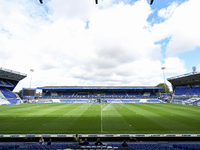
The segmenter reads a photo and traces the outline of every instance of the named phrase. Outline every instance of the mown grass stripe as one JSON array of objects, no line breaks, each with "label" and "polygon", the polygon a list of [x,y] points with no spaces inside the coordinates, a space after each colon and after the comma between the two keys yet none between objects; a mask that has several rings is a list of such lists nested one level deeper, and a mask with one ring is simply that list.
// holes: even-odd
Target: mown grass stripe
[{"label": "mown grass stripe", "polygon": [[195,131],[199,129],[199,127],[200,121],[198,116],[195,116],[198,118],[194,119],[192,115],[188,113],[185,113],[185,111],[178,111],[175,109],[170,109],[167,107],[166,106],[164,110],[162,107],[157,107],[154,105],[147,105],[148,108],[151,108],[151,111],[153,111],[158,114],[158,113],[164,117],[172,120],[177,123],[170,124],[171,128],[178,131],[181,129],[186,131],[190,131],[194,130]]},{"label": "mown grass stripe", "polygon": [[[144,104],[128,103],[114,104],[116,103],[108,104],[90,104],[65,104],[67,103],[53,104],[55,103],[50,104],[44,103],[46,104],[32,104],[22,105],[2,106],[0,110],[0,134],[4,133],[7,134],[18,134],[16,133],[25,134],[33,133],[40,134],[46,134],[44,133],[53,134],[57,133],[62,134],[75,134],[75,132],[87,134],[177,134],[200,134],[200,130],[199,125],[200,121],[200,117],[199,107],[195,106],[191,106],[170,104]],[[101,133],[101,122],[103,131]],[[173,112],[173,116],[171,115]],[[102,111],[100,110],[105,109]]]}]

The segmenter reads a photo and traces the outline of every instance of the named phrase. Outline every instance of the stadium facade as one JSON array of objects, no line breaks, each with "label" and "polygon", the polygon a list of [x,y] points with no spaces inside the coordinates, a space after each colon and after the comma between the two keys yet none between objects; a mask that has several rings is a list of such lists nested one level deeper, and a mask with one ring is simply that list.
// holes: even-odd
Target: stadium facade
[{"label": "stadium facade", "polygon": [[26,74],[11,70],[0,67],[0,105],[9,104],[18,104],[22,103],[22,102],[19,96],[16,94],[12,92],[19,82],[19,81],[23,79],[27,76]]},{"label": "stadium facade", "polygon": [[173,93],[173,97],[171,102],[174,103],[183,104],[196,105],[200,105],[200,73],[196,72],[193,72],[189,73],[173,77],[167,79],[172,85]]}]

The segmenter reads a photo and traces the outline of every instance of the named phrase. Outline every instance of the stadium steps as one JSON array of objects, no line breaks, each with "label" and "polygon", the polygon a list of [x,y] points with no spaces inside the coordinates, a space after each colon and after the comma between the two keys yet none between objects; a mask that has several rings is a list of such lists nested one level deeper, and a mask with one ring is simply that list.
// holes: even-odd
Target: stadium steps
[{"label": "stadium steps", "polygon": [[0,85],[3,85],[1,86],[5,85],[1,79],[0,81]]},{"label": "stadium steps", "polygon": [[4,83],[2,84],[7,85],[2,79],[1,83]]},{"label": "stadium steps", "polygon": [[5,81],[3,80],[0,81],[1,84],[0,85],[3,86],[10,87],[14,87],[14,85],[8,81],[6,79]]},{"label": "stadium steps", "polygon": [[11,103],[6,99],[4,99],[0,98],[0,105],[9,104]]},{"label": "stadium steps", "polygon": [[7,100],[1,91],[0,89],[0,98],[3,99]]},{"label": "stadium steps", "polygon": [[[12,93],[10,90],[6,89],[0,89],[0,90],[6,99],[7,98],[16,98],[17,97],[16,94]],[[9,97],[6,97],[7,96]]]},{"label": "stadium steps", "polygon": [[191,88],[185,93],[186,96],[187,94],[191,89]]},{"label": "stadium steps", "polygon": [[6,81],[11,85],[14,86],[10,81]]}]

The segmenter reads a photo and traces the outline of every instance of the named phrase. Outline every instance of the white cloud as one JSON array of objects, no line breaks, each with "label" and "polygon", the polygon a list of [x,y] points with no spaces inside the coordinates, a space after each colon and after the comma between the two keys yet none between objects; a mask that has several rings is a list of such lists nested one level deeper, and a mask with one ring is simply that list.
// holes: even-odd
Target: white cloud
[{"label": "white cloud", "polygon": [[[166,14],[171,14],[166,16],[165,14],[162,14],[163,17],[167,17],[168,19],[162,23],[160,24],[156,24],[153,29],[153,32],[155,36],[155,39],[159,41],[166,38],[170,38],[170,40],[167,46],[167,50],[166,52],[168,56],[169,57],[173,57],[177,55],[178,53],[182,53],[186,51],[190,51],[194,49],[199,46],[200,46],[200,28],[199,30],[200,23],[199,19],[200,9],[199,10],[200,5],[200,1],[198,0],[190,0],[185,2],[177,7],[173,6],[175,5],[174,3],[166,9]],[[161,14],[162,10],[160,13]]]},{"label": "white cloud", "polygon": [[162,9],[158,11],[158,16],[160,17],[164,17],[162,18],[167,19],[171,17],[175,10],[178,6],[178,3],[177,2],[173,2],[170,6],[166,8],[162,8]]},{"label": "white cloud", "polygon": [[196,69],[197,72],[200,72],[200,65],[199,63]]},{"label": "white cloud", "polygon": [[52,0],[47,3],[47,5],[50,10],[51,15],[50,18],[54,21],[57,19],[68,20],[81,19],[86,21],[89,20],[92,15],[97,11],[98,11],[98,5],[95,4],[95,0],[80,0],[76,1],[72,0]]},{"label": "white cloud", "polygon": [[186,63],[182,60],[181,60],[177,57],[171,57],[166,59],[165,60],[165,64],[164,62],[163,67],[166,67],[165,72],[165,73],[169,75],[174,74],[182,74],[186,73],[185,64]]},{"label": "white cloud", "polygon": [[[165,34],[156,32],[163,28],[167,21],[151,30],[150,24],[147,20],[152,11],[147,1],[143,0],[137,1],[132,5],[121,2],[119,4],[111,5],[112,1],[107,2],[104,0],[100,6],[94,4],[94,1],[82,0],[78,3],[73,0],[66,1],[64,0],[52,0],[42,5],[28,1],[4,1],[0,8],[0,43],[1,47],[0,52],[0,63],[3,67],[29,74],[28,77],[20,82],[16,89],[17,91],[23,87],[28,87],[30,83],[30,69],[34,69],[32,81],[32,87],[47,86],[60,86],[91,85],[119,85],[146,86],[158,84],[163,81],[161,67],[162,66],[161,45],[155,43],[156,39],[165,38],[168,33]],[[184,61],[177,58],[169,58],[165,59],[166,71],[167,74],[181,73],[185,71],[184,65]],[[176,9],[168,21],[170,25],[170,19],[176,14]],[[89,28],[86,28],[87,21],[89,24]],[[176,67],[180,68],[177,71]],[[49,13],[45,11],[47,9]]]}]

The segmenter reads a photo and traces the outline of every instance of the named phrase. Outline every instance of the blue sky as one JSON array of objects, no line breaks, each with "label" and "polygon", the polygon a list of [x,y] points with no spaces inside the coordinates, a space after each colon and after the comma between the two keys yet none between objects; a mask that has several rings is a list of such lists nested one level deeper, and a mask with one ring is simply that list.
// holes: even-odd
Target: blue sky
[{"label": "blue sky", "polygon": [[[149,5],[150,0],[100,0],[97,6],[93,0],[47,0],[41,5],[38,0],[32,1],[26,0],[22,1],[18,0],[14,1],[9,0],[0,2],[0,61],[1,67],[7,68],[27,74],[27,77],[19,83],[15,90],[16,91],[29,86],[30,80],[30,69],[34,69],[32,81],[32,87],[49,86],[70,86],[83,85],[81,86],[100,85],[133,86],[154,86],[164,81],[161,67],[165,66],[166,77],[170,77],[191,72],[194,65],[200,71],[200,64],[199,60],[200,52],[200,23],[199,19],[200,9],[200,0],[154,0],[153,5]],[[169,82],[166,83],[171,86]]]}]

